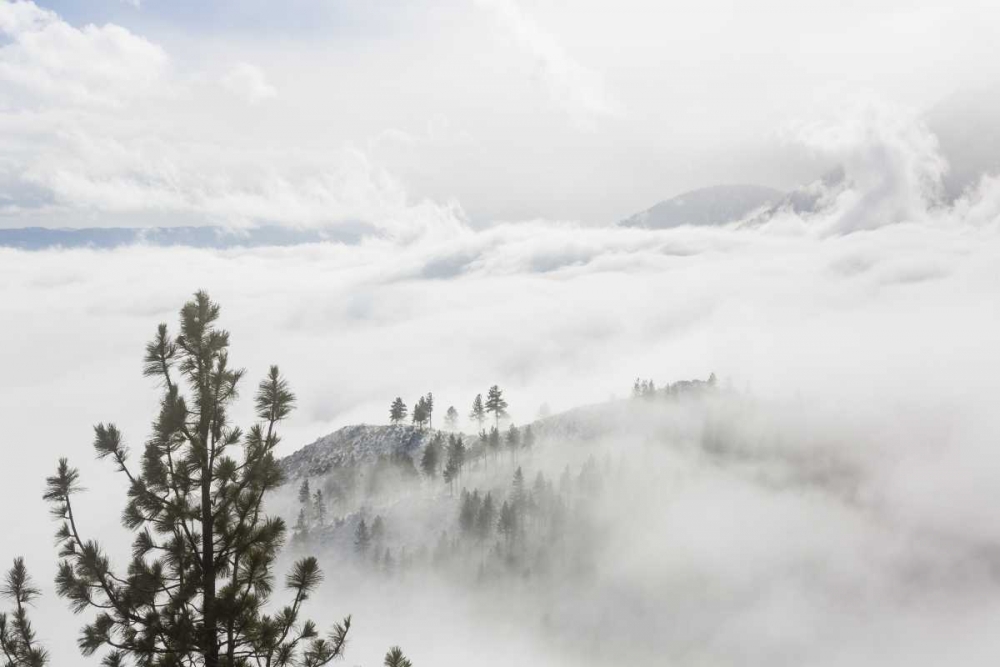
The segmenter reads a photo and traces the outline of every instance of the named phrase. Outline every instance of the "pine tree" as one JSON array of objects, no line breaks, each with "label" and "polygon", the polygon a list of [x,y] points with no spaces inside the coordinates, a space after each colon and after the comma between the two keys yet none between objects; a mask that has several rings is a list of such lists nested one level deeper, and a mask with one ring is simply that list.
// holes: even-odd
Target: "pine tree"
[{"label": "pine tree", "polygon": [[15,559],[12,567],[6,575],[3,585],[0,589],[0,597],[10,601],[14,607],[10,613],[0,613],[0,653],[4,659],[4,667],[43,667],[49,663],[49,654],[39,643],[28,615],[28,608],[40,594],[27,571],[23,558]]},{"label": "pine tree", "polygon": [[406,405],[400,397],[396,397],[390,407],[390,420],[392,424],[397,425],[403,422],[407,416],[408,411]]},{"label": "pine tree", "polygon": [[502,392],[497,385],[493,385],[488,392],[485,404],[486,411],[494,413],[495,419],[495,426],[498,428],[500,418],[507,416],[506,408],[509,406],[504,398]]},{"label": "pine tree", "polygon": [[384,667],[413,667],[412,662],[405,657],[400,647],[394,646],[386,653],[384,660]]},{"label": "pine tree", "polygon": [[632,398],[640,398],[643,394],[643,384],[637,376],[634,382],[632,390]]},{"label": "pine tree", "polygon": [[449,458],[455,460],[460,473],[464,466],[467,452],[462,436],[449,436]]},{"label": "pine tree", "polygon": [[448,457],[444,473],[445,481],[449,484],[453,491],[453,483],[459,476],[465,460],[466,450],[463,442],[461,436],[449,435]]},{"label": "pine tree", "polygon": [[540,507],[544,506],[547,501],[547,486],[545,478],[542,472],[540,470],[537,474],[533,484],[532,493],[532,497],[535,504]]},{"label": "pine tree", "polygon": [[449,458],[446,464],[442,475],[444,480],[449,486],[450,493],[453,493],[454,489],[454,481],[458,478],[459,469],[458,465],[453,459]]},{"label": "pine tree", "polygon": [[500,510],[498,522],[498,531],[505,539],[508,543],[512,541],[516,528],[516,521],[514,511],[508,502],[504,501]]},{"label": "pine tree", "polygon": [[518,514],[522,513],[527,504],[527,495],[524,477],[521,467],[517,467],[513,477],[511,503],[513,508]]},{"label": "pine tree", "polygon": [[520,443],[520,434],[517,428],[514,424],[511,424],[506,435],[506,444],[511,453],[512,460],[516,460],[516,452]]},{"label": "pine tree", "polygon": [[314,518],[317,525],[321,527],[325,525],[326,521],[326,507],[321,489],[317,489],[314,496],[313,509]]},{"label": "pine tree", "polygon": [[501,439],[498,429],[495,426],[491,428],[488,438],[488,446],[495,459],[498,457],[500,451]]},{"label": "pine tree", "polygon": [[308,520],[306,516],[305,507],[301,508],[295,525],[293,529],[293,541],[300,543],[304,542],[308,539],[309,531],[309,527]]},{"label": "pine tree", "polygon": [[429,428],[433,429],[433,423],[432,419],[434,406],[434,400],[432,392],[428,392],[425,398],[424,404],[425,406],[425,412]]},{"label": "pine tree", "polygon": [[437,471],[440,463],[442,438],[439,432],[428,443],[425,448],[421,460],[421,468],[427,477],[433,478],[437,475]]},{"label": "pine tree", "polygon": [[523,448],[527,450],[532,449],[535,443],[535,437],[531,426],[530,424],[525,427],[523,434]]},{"label": "pine tree", "polygon": [[475,422],[481,431],[486,418],[486,411],[481,394],[477,394],[474,400],[470,414],[470,420]]},{"label": "pine tree", "polygon": [[362,517],[355,531],[355,539],[354,541],[355,551],[362,556],[366,554],[371,543],[371,537],[365,520]]},{"label": "pine tree", "polygon": [[425,397],[420,397],[416,403],[415,403],[412,415],[412,422],[422,429],[424,423],[428,420],[427,402]]},{"label": "pine tree", "polygon": [[449,430],[454,430],[457,428],[458,420],[459,416],[457,411],[454,406],[449,406],[446,412],[445,421],[446,428]]},{"label": "pine tree", "polygon": [[[478,509],[473,497],[467,490],[463,490],[461,498],[459,517],[459,526],[462,534],[467,535],[471,534],[475,526],[475,522]],[[478,501],[478,495],[474,498]]]},{"label": "pine tree", "polygon": [[254,663],[313,666],[326,664],[342,653],[350,625],[349,617],[334,627],[329,639],[318,638],[314,623],[300,620],[302,605],[323,579],[315,557],[298,560],[285,581],[294,601],[276,614],[269,614],[273,566],[285,535],[285,522],[262,511],[265,495],[284,481],[273,452],[279,441],[276,426],[291,412],[296,399],[275,365],[260,384],[254,402],[259,422],[245,432],[231,424],[230,415],[244,371],[229,366],[229,333],[216,327],[220,308],[202,291],[180,310],[180,334],[171,338],[164,323],[146,349],[144,375],[158,379],[162,387],[159,412],[137,469],[132,469],[122,433],[112,424],[95,426],[95,448],[99,458],[111,460],[130,485],[122,522],[135,535],[127,574],[113,572],[110,559],[99,544],[81,536],[75,499],[81,488],[78,471],[62,459],[55,474],[47,480],[46,498],[59,522],[60,562],[56,583],[57,591],[77,613],[91,608],[97,616],[85,626],[78,644],[84,656],[108,648],[103,664],[112,667],[129,664],[157,667],[192,665],[215,667]]},{"label": "pine tree", "polygon": [[311,499],[311,495],[310,486],[308,478],[304,478],[300,486],[298,494],[298,499],[301,504],[305,505],[309,503]]},{"label": "pine tree", "polygon": [[655,384],[653,380],[649,379],[646,385],[646,390],[643,396],[649,399],[655,398],[656,390]]},{"label": "pine tree", "polygon": [[496,517],[496,512],[491,493],[487,492],[479,509],[479,512],[476,518],[476,528],[477,538],[482,541],[488,539],[491,533]]}]

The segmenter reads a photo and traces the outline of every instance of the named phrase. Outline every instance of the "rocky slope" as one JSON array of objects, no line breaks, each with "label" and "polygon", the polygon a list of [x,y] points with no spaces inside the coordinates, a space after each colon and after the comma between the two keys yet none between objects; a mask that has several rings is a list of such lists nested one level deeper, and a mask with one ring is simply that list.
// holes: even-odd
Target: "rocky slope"
[{"label": "rocky slope", "polygon": [[393,425],[350,425],[324,436],[281,460],[281,464],[288,480],[293,481],[302,477],[322,475],[336,467],[354,464],[373,463],[382,457],[401,452],[413,456],[422,449],[431,436],[431,431],[419,429],[413,426]]}]

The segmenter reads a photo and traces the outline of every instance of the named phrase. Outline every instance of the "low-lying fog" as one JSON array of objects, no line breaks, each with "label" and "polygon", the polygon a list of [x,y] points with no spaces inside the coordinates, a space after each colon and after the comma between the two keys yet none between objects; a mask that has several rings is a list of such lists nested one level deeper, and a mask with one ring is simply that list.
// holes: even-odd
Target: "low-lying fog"
[{"label": "low-lying fog", "polygon": [[[593,452],[603,471],[603,489],[587,509],[604,527],[590,543],[592,566],[585,577],[539,577],[476,585],[434,576],[370,577],[332,560],[309,615],[325,625],[350,612],[356,617],[346,664],[378,665],[387,646],[399,642],[417,665],[503,664],[878,665],[983,664],[1000,656],[1000,557],[1000,460],[997,400],[1000,395],[1000,182],[989,180],[952,205],[936,204],[926,185],[941,176],[930,147],[904,133],[844,148],[850,183],[823,214],[805,219],[782,213],[759,229],[614,230],[530,221],[474,233],[457,227],[405,241],[221,251],[146,248],[22,252],[0,249],[0,338],[5,456],[0,471],[0,561],[22,554],[45,590],[36,624],[57,665],[82,664],[71,641],[80,623],[51,591],[56,559],[41,489],[60,455],[81,467],[86,488],[79,511],[86,532],[104,539],[120,563],[129,542],[118,526],[125,486],[91,455],[91,425],[115,420],[135,449],[147,435],[158,395],[140,371],[144,344],[196,289],[204,288],[223,305],[222,324],[233,333],[232,358],[256,379],[277,362],[299,396],[299,407],[283,429],[283,455],[344,424],[387,422],[389,401],[434,391],[440,416],[452,404],[464,418],[474,395],[495,382],[505,387],[514,423],[528,423],[545,403],[555,412],[627,396],[636,375],[663,383],[716,373],[725,396],[707,407],[638,409],[620,432],[583,444],[556,437],[521,462],[529,479],[584,463],[576,447]],[[703,446],[704,410],[725,434],[719,451]],[[683,420],[669,437],[659,425],[664,418]],[[496,486],[509,486],[509,471],[494,470]],[[237,421],[251,414],[248,394]]]}]

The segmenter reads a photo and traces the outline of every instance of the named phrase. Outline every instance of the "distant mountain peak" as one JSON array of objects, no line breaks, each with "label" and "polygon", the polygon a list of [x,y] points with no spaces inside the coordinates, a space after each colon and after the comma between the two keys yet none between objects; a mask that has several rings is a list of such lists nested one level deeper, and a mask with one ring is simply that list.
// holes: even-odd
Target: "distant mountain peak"
[{"label": "distant mountain peak", "polygon": [[619,226],[655,229],[665,229],[684,225],[705,226],[714,226],[740,221],[762,208],[776,204],[785,196],[781,191],[763,186],[744,184],[710,186],[690,191],[661,202],[620,222]]}]

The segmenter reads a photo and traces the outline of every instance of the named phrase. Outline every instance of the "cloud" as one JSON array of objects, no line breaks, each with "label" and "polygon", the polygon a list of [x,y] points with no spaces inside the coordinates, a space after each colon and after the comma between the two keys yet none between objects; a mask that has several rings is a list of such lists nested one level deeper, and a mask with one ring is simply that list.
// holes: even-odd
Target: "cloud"
[{"label": "cloud", "polygon": [[234,67],[223,77],[222,82],[227,88],[250,103],[256,103],[277,96],[278,92],[267,80],[263,71],[256,66],[246,63],[240,63]]},{"label": "cloud", "polygon": [[[436,202],[411,196],[402,182],[366,153],[346,145],[317,154],[249,142],[233,120],[245,116],[245,106],[275,101],[278,94],[260,68],[243,61],[218,77],[202,70],[176,69],[164,48],[115,25],[72,27],[55,14],[27,1],[0,4],[0,28],[12,41],[0,48],[0,88],[10,93],[0,111],[3,157],[0,161],[0,213],[6,226],[75,226],[213,224],[235,227],[269,224],[314,227],[364,221],[393,236],[459,233],[465,225],[461,208],[455,201]],[[216,124],[199,111],[190,123],[191,110],[201,108],[207,99],[216,100],[218,113],[230,119]]]},{"label": "cloud", "polygon": [[160,47],[117,25],[74,27],[63,21],[53,12],[41,8],[31,2],[19,0],[0,5],[0,30],[10,40],[0,48],[0,83],[8,95],[32,105],[67,103],[77,105],[118,106],[134,96],[155,92],[169,65],[169,58]]},{"label": "cloud", "polygon": [[[903,637],[917,628],[930,646],[961,636],[993,613],[976,592],[996,587],[978,550],[1000,537],[987,509],[997,502],[994,398],[1000,390],[999,322],[993,316],[1000,259],[996,182],[986,180],[970,198],[893,225],[836,235],[804,218],[791,234],[787,228],[638,230],[596,229],[538,221],[450,235],[228,251],[150,248],[24,252],[0,249],[0,320],[0,346],[7,354],[0,404],[19,406],[6,437],[19,446],[19,465],[0,468],[0,503],[22,507],[17,516],[0,516],[0,534],[17,533],[40,582],[51,581],[50,525],[22,517],[45,515],[35,488],[62,454],[82,465],[88,488],[118,488],[86,448],[92,423],[113,418],[133,445],[146,436],[154,388],[140,374],[142,346],[159,321],[170,321],[189,292],[204,287],[223,303],[223,323],[233,334],[233,359],[253,377],[278,362],[292,382],[301,404],[283,435],[286,452],[346,423],[383,421],[388,398],[434,392],[439,403],[465,409],[474,394],[495,381],[506,388],[514,421],[531,420],[543,402],[558,410],[626,394],[636,374],[666,381],[716,374],[753,394],[731,417],[740,436],[730,459],[708,459],[684,446],[647,454],[648,482],[619,489],[643,531],[623,523],[591,586],[575,589],[573,600],[596,601],[569,609],[559,591],[533,591],[527,599],[551,612],[549,648],[536,647],[532,628],[510,627],[523,657],[543,655],[603,623],[584,610],[622,606],[623,622],[606,625],[603,643],[589,654],[594,664],[644,663],[663,650],[680,664],[833,663],[836,655],[856,665],[910,658],[913,664],[935,664],[902,640],[871,650],[873,636]],[[352,649],[365,656],[388,635],[430,656],[440,635],[412,633],[414,620],[405,610],[387,611],[368,590],[338,591],[336,605],[371,621]],[[87,532],[117,536],[117,514],[87,493]],[[42,607],[52,638],[71,631],[77,620],[49,592]],[[438,589],[431,599],[474,620],[493,618],[467,599]],[[701,418],[687,413],[674,427],[696,439]],[[440,665],[487,645],[456,642]],[[62,662],[72,661],[72,643],[51,642]],[[687,620],[658,633],[658,624],[681,615]],[[471,622],[472,637],[496,625]],[[643,444],[616,439],[612,452]]]},{"label": "cloud", "polygon": [[553,102],[564,109],[580,129],[594,129],[602,117],[622,115],[622,107],[607,91],[602,77],[598,72],[581,64],[566,51],[552,33],[542,28],[521,6],[516,0],[476,0],[477,4],[492,13],[501,27],[508,32],[518,46],[536,62],[539,76]]},{"label": "cloud", "polygon": [[947,163],[940,153],[937,139],[918,115],[910,110],[868,103],[843,112],[834,122],[801,124],[793,133],[795,140],[843,168],[843,177],[833,182],[833,189],[821,193],[826,205],[835,212],[835,221],[830,224],[830,231],[844,233],[908,221],[924,220],[932,206],[940,202]]}]

